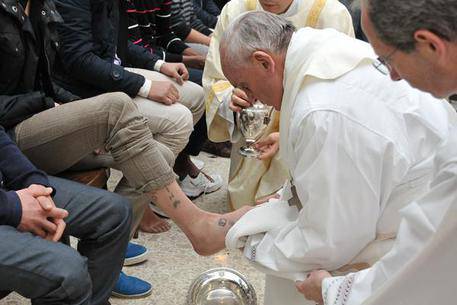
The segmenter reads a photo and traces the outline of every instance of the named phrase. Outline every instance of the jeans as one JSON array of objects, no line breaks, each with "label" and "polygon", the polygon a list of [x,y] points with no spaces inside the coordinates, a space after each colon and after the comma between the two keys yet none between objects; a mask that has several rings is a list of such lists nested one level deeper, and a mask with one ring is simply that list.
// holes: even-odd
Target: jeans
[{"label": "jeans", "polygon": [[67,225],[64,234],[73,236],[79,239],[77,251],[64,244],[47,241],[30,233],[23,233],[10,226],[0,226],[0,291],[6,290],[15,291],[25,297],[32,299],[32,304],[64,304],[69,305],[78,304],[107,304],[112,289],[117,280],[122,267],[131,223],[131,211],[128,201],[117,195],[109,192],[59,178],[50,177],[50,181],[56,190],[54,201],[58,207],[65,209],[69,212],[69,216],[65,219]]}]

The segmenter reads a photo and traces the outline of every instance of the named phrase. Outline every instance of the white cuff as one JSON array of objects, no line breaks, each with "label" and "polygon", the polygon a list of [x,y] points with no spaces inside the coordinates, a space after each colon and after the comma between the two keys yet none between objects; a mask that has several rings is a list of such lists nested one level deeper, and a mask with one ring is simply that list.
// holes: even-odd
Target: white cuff
[{"label": "white cuff", "polygon": [[346,303],[347,297],[343,297],[350,292],[350,287],[344,286],[346,278],[343,276],[338,276],[336,277],[332,277],[323,279],[322,284],[322,294],[324,305],[343,305]]},{"label": "white cuff", "polygon": [[145,81],[143,85],[140,89],[137,95],[142,97],[146,98],[150,95],[149,94],[151,87],[152,84],[150,80],[149,79],[145,79]]},{"label": "white cuff", "polygon": [[157,61],[154,66],[154,70],[158,72],[160,72],[160,70],[162,66],[165,62],[164,60],[159,60],[161,59],[157,60]]}]

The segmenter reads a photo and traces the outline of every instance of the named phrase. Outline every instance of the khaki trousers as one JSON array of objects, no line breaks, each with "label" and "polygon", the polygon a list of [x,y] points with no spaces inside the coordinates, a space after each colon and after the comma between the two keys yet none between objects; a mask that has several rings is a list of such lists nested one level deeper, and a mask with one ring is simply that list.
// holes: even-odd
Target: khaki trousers
[{"label": "khaki trousers", "polygon": [[181,86],[176,83],[174,79],[168,77],[163,74],[154,71],[132,68],[126,68],[131,72],[139,74],[152,81],[172,81],[179,92],[180,98],[179,102],[172,105],[165,105],[161,103],[152,101],[142,97],[136,96],[134,100],[140,112],[148,121],[150,128],[153,133],[155,139],[165,145],[177,156],[187,144],[190,135],[193,130],[193,127],[204,114],[204,95],[202,87],[194,83],[187,81]]},{"label": "khaki trousers", "polygon": [[[177,84],[175,80],[160,73],[148,70],[133,68],[126,68],[131,72],[139,74],[152,81],[171,81],[175,84],[180,96],[180,102],[172,105],[166,105],[138,96],[133,99],[138,108],[139,112],[148,120],[148,125],[153,134],[154,139],[163,144],[162,149],[168,148],[176,157],[184,148],[187,144],[194,126],[204,114],[204,95],[202,87],[194,83],[187,81],[182,85]],[[117,193],[126,197],[132,202],[133,212],[133,228],[138,227],[144,212],[144,207],[149,204],[150,198],[134,188],[124,176],[117,185],[114,191]],[[109,156],[102,156],[98,159],[103,159],[101,165],[118,169],[115,163],[112,163]],[[166,158],[169,164],[172,168],[174,163],[174,158]]]},{"label": "khaki trousers", "polygon": [[[162,188],[174,180],[175,176],[170,166],[174,160],[174,155],[170,149],[155,140],[146,119],[138,112],[136,104],[125,93],[110,93],[62,105],[39,113],[17,125],[14,130],[17,144],[27,157],[39,168],[50,174],[57,174],[70,168],[83,159],[92,156],[95,149],[102,147],[110,153],[110,162],[113,167],[123,172],[125,183],[138,194],[142,194]],[[144,207],[141,201],[132,201],[137,223],[141,218]],[[125,191],[121,188],[117,193],[128,195],[131,191]]]}]

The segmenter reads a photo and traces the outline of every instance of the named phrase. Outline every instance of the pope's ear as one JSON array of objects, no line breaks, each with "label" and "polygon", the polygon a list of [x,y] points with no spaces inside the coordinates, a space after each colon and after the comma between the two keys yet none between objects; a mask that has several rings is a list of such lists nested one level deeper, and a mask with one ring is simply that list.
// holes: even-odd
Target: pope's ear
[{"label": "pope's ear", "polygon": [[263,51],[256,51],[252,54],[252,58],[254,62],[254,64],[261,66],[266,72],[274,72],[275,67],[275,63],[273,58],[267,53]]}]

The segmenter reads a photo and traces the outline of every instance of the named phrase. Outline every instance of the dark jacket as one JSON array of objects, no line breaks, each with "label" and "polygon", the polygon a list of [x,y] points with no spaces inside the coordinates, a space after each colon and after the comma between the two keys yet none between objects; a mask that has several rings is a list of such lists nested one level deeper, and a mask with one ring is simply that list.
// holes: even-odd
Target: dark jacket
[{"label": "dark jacket", "polygon": [[[144,76],[126,71],[124,67],[142,68],[152,70],[158,58],[147,50],[128,41],[127,36],[128,19],[125,2],[117,0],[55,0],[56,7],[65,21],[57,26],[61,43],[59,54],[60,64],[56,66],[55,79],[61,86],[83,97],[88,97],[103,93],[115,91],[123,91],[134,98],[145,81]],[[122,61],[122,67],[114,63],[116,53]]]},{"label": "dark jacket", "polygon": [[194,8],[195,11],[198,18],[207,26],[214,29],[216,25],[218,20],[218,16],[219,16],[221,12],[217,5],[215,4],[213,0],[193,0]]},{"label": "dark jacket", "polygon": [[31,163],[20,151],[4,131],[0,125],[0,225],[7,225],[17,227],[20,222],[22,214],[22,209],[19,198],[15,191],[29,187],[32,184],[37,184],[45,186],[51,186],[46,175],[46,174],[36,169]]},{"label": "dark jacket", "polygon": [[[16,0],[0,0],[0,124],[8,129],[39,112],[54,107],[54,102],[65,103],[78,98],[53,83],[50,78],[49,71],[53,66],[56,50],[59,46],[54,26],[62,20],[56,11],[53,3],[49,0],[36,0],[32,15],[29,19],[25,14],[23,8]],[[34,27],[38,27],[41,35],[36,35]],[[35,20],[32,25],[31,19]]]}]

